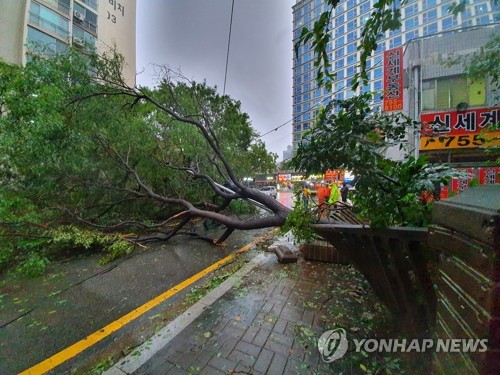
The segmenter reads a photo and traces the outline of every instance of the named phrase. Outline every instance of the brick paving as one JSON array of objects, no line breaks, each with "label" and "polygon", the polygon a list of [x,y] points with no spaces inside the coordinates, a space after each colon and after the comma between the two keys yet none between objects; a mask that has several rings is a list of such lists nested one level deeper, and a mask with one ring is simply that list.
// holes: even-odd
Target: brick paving
[{"label": "brick paving", "polygon": [[[360,280],[347,277],[353,272],[352,267],[341,265],[300,260],[298,264],[278,264],[275,254],[265,254],[265,261],[242,278],[240,282],[230,289],[137,370],[133,374],[268,374],[272,375],[291,374],[326,374],[339,373],[338,369],[323,362],[316,347],[317,339],[327,329],[332,328],[331,316],[336,310],[338,304],[343,305],[340,310],[342,317],[349,310],[339,301],[343,298],[358,310],[358,316],[364,313],[356,300],[360,289]],[[345,284],[337,285],[334,276],[344,274]],[[366,302],[371,296],[361,298]]]}]

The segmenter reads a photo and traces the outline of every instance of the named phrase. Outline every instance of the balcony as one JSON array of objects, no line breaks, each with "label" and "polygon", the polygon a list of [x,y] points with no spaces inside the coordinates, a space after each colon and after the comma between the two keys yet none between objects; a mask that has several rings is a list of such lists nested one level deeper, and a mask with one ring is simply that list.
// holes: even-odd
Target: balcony
[{"label": "balcony", "polygon": [[64,38],[64,39],[68,39],[69,35],[69,31],[56,24],[41,17],[38,14],[31,12],[30,13],[29,21],[33,24],[38,26],[46,30],[56,34]]}]

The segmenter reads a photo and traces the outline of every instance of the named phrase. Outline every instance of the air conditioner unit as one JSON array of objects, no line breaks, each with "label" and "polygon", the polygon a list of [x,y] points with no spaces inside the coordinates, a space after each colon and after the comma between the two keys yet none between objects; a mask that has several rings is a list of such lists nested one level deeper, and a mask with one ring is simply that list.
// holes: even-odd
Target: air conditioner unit
[{"label": "air conditioner unit", "polygon": [[73,37],[73,45],[82,47],[84,46],[84,42],[81,38],[75,37]]},{"label": "air conditioner unit", "polygon": [[80,21],[84,21],[85,18],[83,14],[77,11],[74,11],[74,18]]}]

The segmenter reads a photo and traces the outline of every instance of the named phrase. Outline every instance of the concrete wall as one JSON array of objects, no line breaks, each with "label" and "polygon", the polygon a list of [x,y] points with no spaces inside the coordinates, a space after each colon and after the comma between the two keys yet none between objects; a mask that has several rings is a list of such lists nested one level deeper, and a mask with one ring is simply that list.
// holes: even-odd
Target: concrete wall
[{"label": "concrete wall", "polygon": [[[124,71],[124,76],[129,84],[135,84],[136,66],[136,0],[117,0],[113,5],[108,1],[101,0],[99,3],[98,22],[98,47],[100,51],[105,51],[114,46],[118,46],[118,51],[124,56],[126,64]],[[118,4],[123,6],[123,11],[119,9]]]},{"label": "concrete wall", "polygon": [[24,31],[25,20],[27,9],[27,0],[0,0],[0,58],[7,62],[12,63],[21,64],[23,61],[23,46],[25,42]]}]

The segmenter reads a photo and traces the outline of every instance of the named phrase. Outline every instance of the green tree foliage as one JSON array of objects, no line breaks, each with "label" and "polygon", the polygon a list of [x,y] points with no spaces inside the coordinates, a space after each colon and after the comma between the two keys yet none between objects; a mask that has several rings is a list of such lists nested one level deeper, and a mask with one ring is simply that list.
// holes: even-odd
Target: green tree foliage
[{"label": "green tree foliage", "polygon": [[[354,206],[361,218],[369,221],[373,226],[406,225],[426,225],[429,221],[430,207],[420,201],[420,196],[425,191],[434,191],[434,182],[447,184],[450,178],[462,174],[444,166],[434,166],[427,163],[424,158],[416,159],[410,155],[405,138],[408,132],[417,131],[418,123],[399,113],[386,113],[378,111],[372,111],[369,105],[372,94],[367,93],[342,101],[331,101],[320,114],[315,125],[298,149],[292,163],[296,168],[309,174],[320,173],[328,169],[346,169],[361,177],[356,186],[356,193],[353,198]],[[406,152],[406,157],[402,160],[392,160],[384,155],[389,147],[396,147]]]},{"label": "green tree foliage", "polygon": [[[46,59],[36,56],[23,68],[0,62],[0,195],[0,269],[12,263],[31,259],[32,268],[42,268],[46,254],[63,247],[79,249],[104,246],[111,254],[119,255],[129,251],[130,241],[109,235],[115,231],[145,231],[164,232],[164,238],[177,233],[191,218],[220,211],[232,201],[227,196],[214,200],[214,182],[235,182],[256,170],[266,172],[275,168],[276,155],[267,153],[256,132],[252,129],[248,115],[242,112],[240,103],[218,93],[205,83],[191,82],[169,72],[156,88],[129,88],[120,76],[123,59],[114,53],[107,55],[81,54],[76,51]],[[75,230],[73,224],[86,225],[89,230]],[[200,121],[207,125],[202,129],[192,126]],[[176,230],[165,229],[167,221]],[[186,207],[195,211],[186,216]],[[231,163],[229,173],[225,163]],[[177,221],[171,218],[180,215]]]}]

